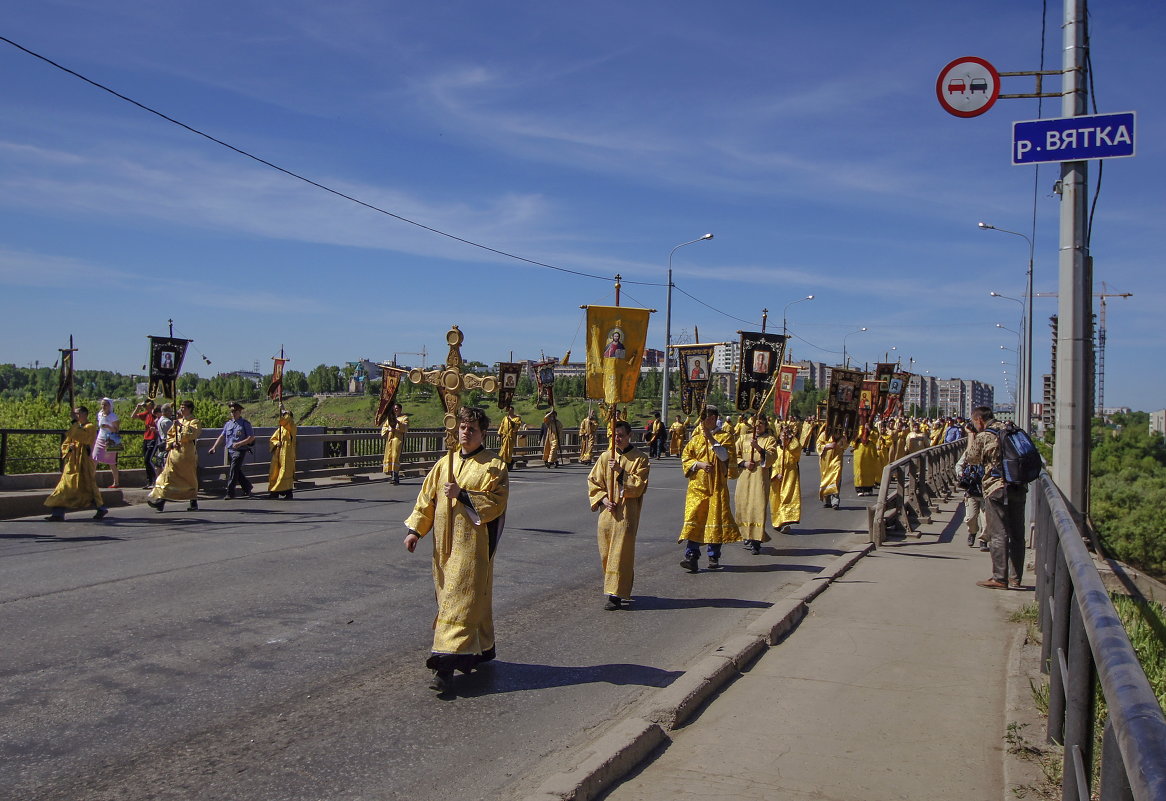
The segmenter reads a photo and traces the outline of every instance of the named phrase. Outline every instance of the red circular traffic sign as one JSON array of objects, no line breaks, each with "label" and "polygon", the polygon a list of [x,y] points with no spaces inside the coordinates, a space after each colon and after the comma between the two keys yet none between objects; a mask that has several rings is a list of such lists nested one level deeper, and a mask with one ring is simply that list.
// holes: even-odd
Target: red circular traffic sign
[{"label": "red circular traffic sign", "polygon": [[984,113],[993,105],[1000,93],[1000,76],[996,69],[986,60],[976,57],[962,57],[951,62],[942,69],[936,83],[936,92],[940,105],[951,114],[961,117],[973,117]]}]

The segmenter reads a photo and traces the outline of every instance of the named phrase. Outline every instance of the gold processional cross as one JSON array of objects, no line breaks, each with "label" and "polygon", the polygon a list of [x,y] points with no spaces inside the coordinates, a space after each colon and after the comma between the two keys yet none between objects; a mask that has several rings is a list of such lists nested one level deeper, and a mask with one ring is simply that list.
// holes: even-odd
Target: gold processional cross
[{"label": "gold processional cross", "polygon": [[[453,325],[445,337],[450,349],[445,363],[440,370],[426,371],[420,368],[410,369],[408,376],[410,381],[415,384],[427,383],[436,386],[442,399],[445,410],[444,421],[446,446],[448,453],[446,481],[451,483],[455,481],[454,464],[454,454],[458,446],[458,411],[461,405],[461,393],[467,389],[480,389],[491,394],[498,389],[498,379],[493,376],[480,376],[462,372],[463,362],[460,351],[464,336],[457,325]],[[454,510],[457,500],[450,498],[448,502],[445,531],[446,535],[444,549],[445,557],[451,553]]]}]

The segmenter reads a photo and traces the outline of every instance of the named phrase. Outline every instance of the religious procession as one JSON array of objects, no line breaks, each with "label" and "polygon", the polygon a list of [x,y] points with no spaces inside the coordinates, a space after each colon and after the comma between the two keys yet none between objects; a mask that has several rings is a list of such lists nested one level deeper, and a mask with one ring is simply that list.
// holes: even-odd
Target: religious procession
[{"label": "religious procession", "polygon": [[[555,367],[570,364],[570,357],[536,363],[500,362],[495,376],[467,371],[461,352],[464,336],[456,324],[446,333],[447,357],[435,370],[382,364],[380,390],[372,425],[383,439],[382,473],[394,487],[421,463],[406,454],[411,419],[397,395],[403,381],[435,389],[444,410],[443,454],[426,467],[413,506],[402,522],[407,553],[429,538],[436,609],[429,657],[430,687],[444,697],[454,693],[457,673],[466,674],[497,657],[492,607],[495,562],[504,534],[512,471],[533,461],[552,471],[576,461],[589,469],[578,490],[594,514],[603,611],[635,609],[636,542],[653,462],[678,466],[685,480],[682,521],[676,536],[684,572],[721,571],[725,545],[739,543],[750,557],[763,556],[774,536],[794,533],[803,519],[802,459],[817,456],[819,502],[827,509],[840,509],[844,463],[850,461],[856,497],[876,493],[886,465],[916,450],[964,436],[964,421],[906,418],[901,403],[910,376],[895,363],[879,363],[871,373],[837,366],[813,417],[790,413],[799,367],[786,362],[787,335],[739,331],[739,360],[729,409],[709,403],[714,343],[673,344],[680,412],[670,421],[667,408],[655,409],[645,422],[627,419],[641,375],[651,309],[621,306],[615,306],[586,306],[585,393],[590,405],[574,432],[577,444],[570,447],[555,401]],[[244,469],[258,438],[239,401],[227,404],[231,415],[211,441],[188,399],[177,399],[176,384],[189,340],[174,337],[150,337],[149,396],[131,414],[142,422],[149,507],[164,513],[167,503],[186,502],[186,512],[199,511],[199,440],[209,440],[208,454],[222,453],[226,463],[225,499],[253,497],[256,488]],[[96,483],[96,466],[115,454],[120,423],[106,398],[94,425],[85,406],[73,406],[72,347],[63,350],[59,400],[70,399],[71,425],[62,445],[63,467],[58,487],[46,502],[50,521],[61,522],[67,510],[94,508],[98,521],[110,514]],[[292,500],[296,484],[297,424],[283,397],[284,354],[281,347],[266,393],[280,411],[269,440],[268,499]],[[546,404],[540,420],[526,421],[514,409],[515,392],[524,369],[535,379],[538,400]],[[492,396],[499,414],[462,403],[468,391]],[[535,453],[519,440],[538,442]],[[491,432],[498,448],[485,447]]]}]

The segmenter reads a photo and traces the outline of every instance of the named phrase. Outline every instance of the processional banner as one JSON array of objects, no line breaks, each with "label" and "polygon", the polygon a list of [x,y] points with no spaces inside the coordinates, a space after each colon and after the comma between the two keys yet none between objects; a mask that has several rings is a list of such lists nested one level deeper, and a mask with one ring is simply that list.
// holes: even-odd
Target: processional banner
[{"label": "processional banner", "polygon": [[869,426],[880,407],[880,386],[878,381],[873,379],[862,380],[859,403],[859,423]]},{"label": "processional banner", "polygon": [[177,395],[176,384],[188,344],[191,340],[169,337],[149,336],[150,344],[148,361],[149,369],[149,379],[147,397],[152,399],[161,394],[166,398],[176,399]]},{"label": "processional banner", "polygon": [[282,401],[283,378],[284,366],[288,359],[275,357],[273,360],[273,370],[272,377],[267,389],[267,394],[270,399],[278,401]]},{"label": "processional banner", "polygon": [[549,406],[554,406],[554,383],[555,379],[554,366],[555,362],[551,361],[544,361],[533,365],[538,397],[545,400]]},{"label": "processional banner", "polygon": [[499,374],[498,407],[504,410],[513,404],[513,399],[522,368],[522,363],[499,363]]},{"label": "processional banner", "polygon": [[757,332],[740,332],[740,361],[738,367],[736,405],[738,411],[759,411],[772,384],[773,379],[783,360],[787,336],[783,335]]},{"label": "processional banner", "polygon": [[885,419],[896,415],[901,411],[903,398],[913,374],[905,372],[895,372],[889,379],[882,414]]},{"label": "processional banner", "polygon": [[381,365],[381,389],[378,406],[374,420],[374,425],[381,426],[387,421],[395,423],[396,419],[393,410],[396,395],[402,375],[401,371],[391,369]]},{"label": "processional banner", "polygon": [[863,380],[863,371],[832,367],[829,392],[827,396],[827,410],[826,429],[829,435],[853,438],[857,430],[861,388]]},{"label": "processional banner", "polygon": [[630,403],[634,398],[646,341],[650,310],[643,308],[612,306],[587,306],[587,335],[586,380],[588,398],[602,400],[609,405]]},{"label": "processional banner", "polygon": [[798,371],[798,365],[784,364],[780,366],[777,385],[774,395],[774,405],[773,410],[776,419],[784,420],[788,418]]},{"label": "processional banner", "polygon": [[692,414],[695,409],[698,413],[704,404],[711,378],[711,361],[715,345],[690,344],[672,346],[672,350],[676,352],[681,381],[681,409],[686,416]]},{"label": "processional banner", "polygon": [[[73,359],[74,349],[71,347],[67,349],[61,349],[60,368],[57,392],[54,404],[59,405],[63,399],[68,398],[71,413],[73,407],[75,392],[74,364]],[[70,336],[70,345],[72,345],[72,336]]]}]

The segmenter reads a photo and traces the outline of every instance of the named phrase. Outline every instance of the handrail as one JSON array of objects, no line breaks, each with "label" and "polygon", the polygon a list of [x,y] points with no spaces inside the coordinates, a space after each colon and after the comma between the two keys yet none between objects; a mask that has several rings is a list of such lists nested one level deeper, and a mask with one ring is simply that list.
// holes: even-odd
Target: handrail
[{"label": "handrail", "polygon": [[1093,768],[1093,736],[1096,720],[1094,682],[1097,678],[1109,712],[1103,734],[1098,792],[1100,800],[1166,801],[1166,720],[1085,543],[1079,520],[1046,472],[1032,486],[1032,518],[1035,529],[1037,599],[1042,636],[1042,670],[1050,675],[1048,741],[1064,744],[1063,798],[1089,801]]},{"label": "handrail", "polygon": [[955,485],[955,465],[967,444],[966,438],[916,451],[889,464],[884,468],[876,501],[868,510],[868,529],[871,542],[880,547],[885,541],[888,524],[897,524],[909,534],[919,536],[917,523],[931,523],[931,499],[941,496],[948,498]]}]

